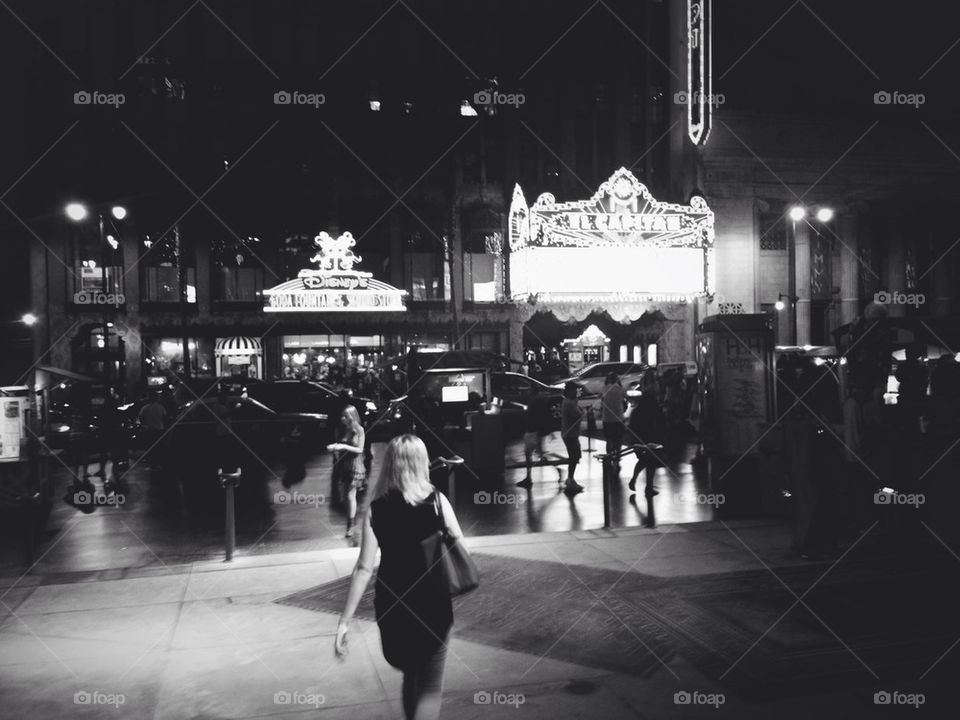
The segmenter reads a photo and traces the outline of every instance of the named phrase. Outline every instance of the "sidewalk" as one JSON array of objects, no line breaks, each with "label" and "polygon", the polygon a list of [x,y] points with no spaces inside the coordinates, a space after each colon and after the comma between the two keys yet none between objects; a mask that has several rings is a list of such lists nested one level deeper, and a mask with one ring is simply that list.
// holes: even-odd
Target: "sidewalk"
[{"label": "sidewalk", "polygon": [[[375,623],[357,619],[349,657],[341,664],[331,651],[338,614],[310,611],[275,601],[350,574],[358,551],[343,549],[238,557],[232,563],[210,562],[0,579],[0,704],[6,717],[59,718],[400,718],[400,675],[382,659]],[[477,607],[488,613],[491,624],[515,610],[497,589],[524,584],[486,570],[482,587],[469,597],[473,610],[459,614],[447,661],[443,716],[450,718],[772,718],[851,718],[878,716],[870,684],[860,679],[861,687],[764,699],[742,697],[651,628],[619,619],[629,615],[622,593],[610,594],[611,584],[594,582],[602,573],[641,589],[683,582],[694,595],[709,591],[705,584],[723,579],[773,576],[812,571],[818,576],[829,567],[798,561],[789,551],[789,530],[780,524],[762,521],[735,521],[639,528],[469,538],[468,545],[486,567],[521,565],[537,585],[522,589],[543,600],[525,609],[531,625],[587,592],[598,606],[567,623],[558,613],[549,648],[506,649],[517,644],[515,631],[498,627],[487,642],[477,642]],[[586,658],[599,647],[612,653],[626,641],[637,645],[642,673],[620,672],[558,658],[553,649],[576,636]],[[681,634],[686,621],[680,607],[645,607],[645,612],[664,614]],[[701,702],[724,700],[719,706],[675,703],[675,693],[685,691]],[[909,718],[925,715],[930,703],[918,713],[911,708],[895,708]],[[730,627],[736,626],[738,613],[730,612]]]}]

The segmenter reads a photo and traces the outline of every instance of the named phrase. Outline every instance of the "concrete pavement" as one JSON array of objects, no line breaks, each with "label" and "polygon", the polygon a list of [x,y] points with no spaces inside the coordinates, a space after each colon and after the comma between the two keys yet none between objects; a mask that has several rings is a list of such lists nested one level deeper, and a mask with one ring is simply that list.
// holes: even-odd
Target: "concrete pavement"
[{"label": "concrete pavement", "polygon": [[[358,552],[355,548],[236,557],[231,564],[215,561],[73,573],[0,577],[0,704],[6,717],[59,718],[400,718],[400,675],[382,659],[376,624],[357,619],[349,658],[339,663],[331,651],[338,616],[275,603],[278,598],[350,574]],[[443,716],[461,718],[784,718],[839,718],[880,716],[868,688],[770,701],[746,702],[696,668],[686,656],[674,655],[642,677],[458,639],[455,626],[447,663]],[[479,554],[553,562],[558,582],[568,582],[583,568],[602,568],[656,578],[711,577],[740,571],[805,566],[789,549],[789,530],[777,522],[735,521],[624,529],[475,537],[466,544]],[[918,712],[898,709],[909,718]]]}]

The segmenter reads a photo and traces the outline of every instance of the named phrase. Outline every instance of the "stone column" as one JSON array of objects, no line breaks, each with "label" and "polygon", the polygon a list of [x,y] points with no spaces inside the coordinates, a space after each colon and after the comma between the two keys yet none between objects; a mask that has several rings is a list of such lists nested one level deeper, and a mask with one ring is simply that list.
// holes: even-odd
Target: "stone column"
[{"label": "stone column", "polygon": [[839,284],[840,290],[840,324],[844,325],[854,321],[858,314],[860,293],[859,288],[860,256],[858,233],[857,210],[850,208],[840,215],[838,236],[841,243],[840,252]]},{"label": "stone column", "polygon": [[390,213],[388,220],[389,266],[389,275],[388,282],[398,288],[405,288],[402,219],[399,211],[395,210]]},{"label": "stone column", "polygon": [[118,328],[124,340],[125,359],[125,390],[127,398],[134,398],[143,389],[144,381],[142,363],[142,340],[140,336],[140,267],[139,262],[141,246],[141,241],[136,228],[135,220],[130,220],[122,241],[122,260],[124,276],[123,289],[125,300],[123,311],[122,325]]},{"label": "stone column", "polygon": [[[211,313],[212,294],[211,289],[213,282],[211,270],[211,254],[209,242],[199,239],[194,243],[195,251],[195,273],[196,297],[198,316],[201,322],[209,320]],[[252,262],[260,262],[256,260]]]},{"label": "stone column", "polygon": [[[887,224],[887,233],[885,246],[886,266],[886,290],[890,293],[903,293],[907,292],[906,283],[906,250],[904,241],[902,217],[894,216]],[[887,308],[889,317],[901,317],[906,315],[906,305],[889,302]]]},{"label": "stone column", "polygon": [[523,332],[524,322],[518,318],[514,318],[509,321],[508,336],[508,346],[506,354],[510,357],[517,360],[523,359]]},{"label": "stone column", "polygon": [[811,292],[810,281],[811,267],[809,227],[805,219],[798,222],[792,222],[794,242],[796,303],[795,304],[796,344],[801,346],[810,344],[811,332]]},{"label": "stone column", "polygon": [[932,277],[931,282],[932,298],[927,298],[927,302],[932,302],[931,314],[935,316],[950,315],[953,303],[952,263],[954,254],[950,247],[952,241],[947,233],[939,226],[935,226],[930,230],[931,261],[932,265],[928,271]]}]

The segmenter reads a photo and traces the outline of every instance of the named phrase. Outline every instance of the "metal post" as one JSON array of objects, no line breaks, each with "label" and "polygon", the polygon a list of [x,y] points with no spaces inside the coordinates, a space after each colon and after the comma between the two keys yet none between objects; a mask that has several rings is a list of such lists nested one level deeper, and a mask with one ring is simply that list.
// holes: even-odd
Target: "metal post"
[{"label": "metal post", "polygon": [[218,475],[222,486],[225,490],[225,561],[231,562],[236,542],[235,497],[235,488],[242,473],[239,468],[233,473],[224,473],[222,468],[218,468]]},{"label": "metal post", "polygon": [[612,465],[613,457],[605,453],[598,453],[595,457],[601,460],[602,466],[602,496],[604,523],[603,527],[608,530],[611,526],[610,485],[610,477],[612,474]]},{"label": "metal post", "polygon": [[592,444],[593,435],[596,431],[596,424],[595,413],[592,406],[587,409],[587,424],[588,444],[587,453],[593,453]]}]

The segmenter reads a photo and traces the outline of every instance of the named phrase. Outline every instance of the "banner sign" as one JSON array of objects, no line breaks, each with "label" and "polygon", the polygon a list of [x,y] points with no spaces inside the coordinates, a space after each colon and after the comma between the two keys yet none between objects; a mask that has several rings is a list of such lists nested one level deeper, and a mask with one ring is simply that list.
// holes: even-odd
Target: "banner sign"
[{"label": "banner sign", "polygon": [[317,268],[304,269],[299,272],[297,279],[291,280],[264,291],[264,312],[322,312],[405,311],[404,298],[406,292],[373,278],[372,273],[354,270],[353,266],[363,259],[353,253],[352,248],[356,243],[351,233],[347,232],[335,238],[322,231],[314,240],[318,252],[310,261],[317,264]]}]

